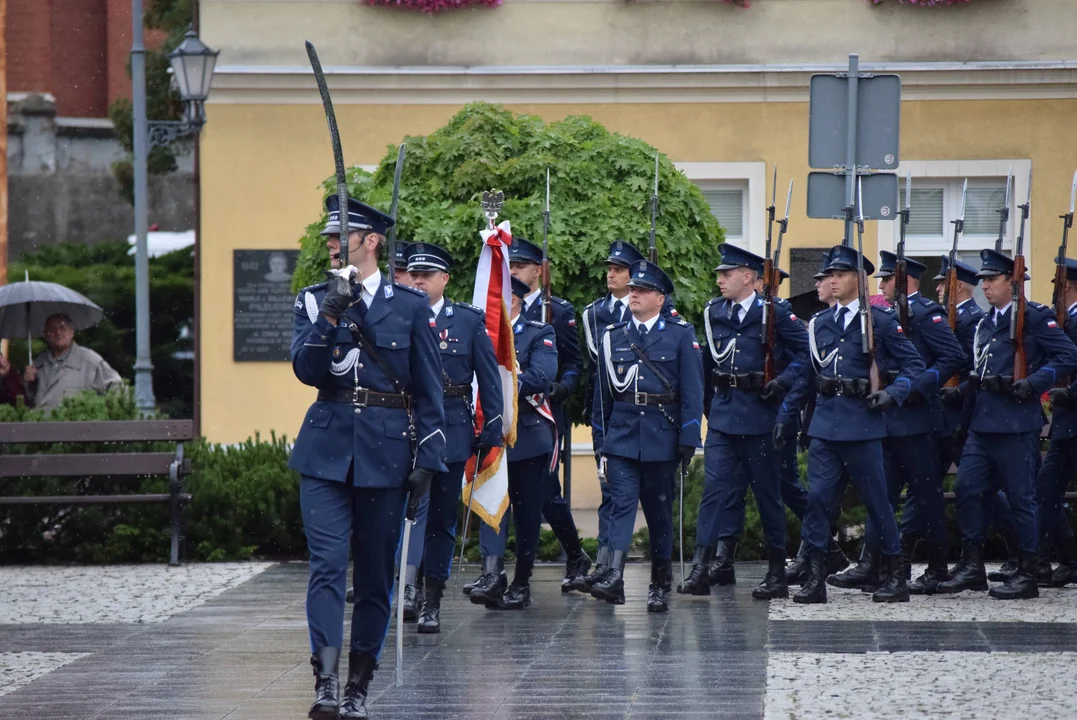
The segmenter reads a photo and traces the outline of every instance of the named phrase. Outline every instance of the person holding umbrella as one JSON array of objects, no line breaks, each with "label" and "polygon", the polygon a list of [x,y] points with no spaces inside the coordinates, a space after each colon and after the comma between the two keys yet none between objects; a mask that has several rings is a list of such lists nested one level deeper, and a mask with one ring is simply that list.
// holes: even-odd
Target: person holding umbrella
[{"label": "person holding umbrella", "polygon": [[45,322],[44,336],[49,349],[38,355],[24,373],[28,401],[35,408],[49,410],[57,407],[65,396],[91,389],[103,394],[114,386],[122,386],[122,378],[99,354],[74,342],[75,327],[70,317],[62,312],[48,317]]}]

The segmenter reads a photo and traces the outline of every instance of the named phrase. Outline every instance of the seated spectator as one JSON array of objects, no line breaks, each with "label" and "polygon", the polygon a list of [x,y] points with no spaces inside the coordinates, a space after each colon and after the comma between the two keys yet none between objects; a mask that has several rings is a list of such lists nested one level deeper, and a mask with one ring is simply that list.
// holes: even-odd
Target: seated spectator
[{"label": "seated spectator", "polygon": [[10,362],[6,357],[0,354],[0,404],[7,404],[13,406],[17,405],[17,398],[21,396],[25,399],[25,392],[22,379]]},{"label": "seated spectator", "polygon": [[112,387],[122,385],[122,380],[116,371],[97,353],[74,342],[74,327],[67,315],[57,314],[46,319],[44,336],[49,349],[37,357],[24,373],[27,391],[27,398],[32,406],[40,409],[51,410],[59,405],[63,397],[91,389],[103,394]]}]

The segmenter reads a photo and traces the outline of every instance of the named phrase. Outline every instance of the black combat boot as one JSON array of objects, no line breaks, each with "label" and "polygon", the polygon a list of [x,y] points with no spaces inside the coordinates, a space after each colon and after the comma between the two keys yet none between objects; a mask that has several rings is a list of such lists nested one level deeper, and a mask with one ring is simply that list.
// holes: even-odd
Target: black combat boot
[{"label": "black combat boot", "polygon": [[770,600],[788,597],[788,585],[786,579],[786,572],[785,563],[786,557],[784,548],[770,548],[768,570],[761,584],[753,590],[752,595],[754,599],[763,600]]},{"label": "black combat boot", "polygon": [[902,564],[900,569],[903,579],[907,582],[911,581],[911,566],[916,547],[920,540],[920,537],[901,535],[901,552]]},{"label": "black combat boot", "polygon": [[1071,537],[1055,544],[1059,555],[1059,564],[1052,574],[1052,587],[1063,587],[1072,583],[1077,583],[1077,538]]},{"label": "black combat boot", "polygon": [[531,599],[530,586],[528,582],[521,582],[515,579],[497,603],[497,608],[511,610],[521,610],[530,605]]},{"label": "black combat boot", "polygon": [[987,573],[987,580],[994,582],[1006,582],[1016,572],[1018,564],[1017,541],[1013,538],[1004,538],[1004,544],[1006,548],[1008,559],[998,570]]},{"label": "black combat boot", "polygon": [[845,571],[826,577],[826,583],[840,588],[874,591],[878,586],[881,567],[879,549],[870,546],[865,542],[862,546],[862,551],[857,564]]},{"label": "black combat boot", "polygon": [[910,594],[919,595],[934,595],[939,583],[951,580],[946,561],[946,550],[941,546],[929,543],[928,550],[928,565],[924,573],[909,584],[908,587]]},{"label": "black combat boot", "polygon": [[826,563],[827,576],[843,571],[850,566],[850,562],[836,541],[832,537],[828,544]]},{"label": "black combat boot", "polygon": [[[806,580],[810,573],[810,566],[808,560],[808,545],[802,539],[796,556],[792,562],[786,566],[785,571],[786,581],[787,585],[800,585]],[[828,554],[828,569],[829,567],[829,552]]]},{"label": "black combat boot", "polygon": [[585,593],[589,594],[593,584],[604,576],[609,567],[610,551],[608,547],[599,547],[595,560],[594,571],[589,574],[584,574],[577,577],[573,582],[573,589]]},{"label": "black combat boot", "polygon": [[502,557],[487,557],[484,561],[483,575],[479,582],[474,586],[470,594],[470,601],[474,604],[484,605],[489,608],[496,608],[507,587],[507,579],[504,573],[504,561]]},{"label": "black combat boot", "polygon": [[710,595],[710,583],[708,574],[712,551],[709,546],[697,545],[694,550],[692,561],[692,567],[689,575],[685,578],[684,583],[677,588],[677,593],[701,596]]},{"label": "black combat boot", "polygon": [[561,584],[561,593],[567,593],[577,589],[576,582],[579,579],[585,578],[592,564],[592,560],[588,554],[581,548],[576,556],[567,560],[566,567],[566,572]]},{"label": "black combat boot", "polygon": [[958,564],[952,571],[952,579],[941,582],[936,586],[936,593],[951,594],[961,592],[965,590],[984,591],[988,590],[985,568],[983,558],[983,548],[982,543],[968,541],[963,544],[961,557]]},{"label": "black combat boot", "polygon": [[737,538],[721,538],[718,542],[715,554],[708,571],[710,585],[728,586],[736,584],[734,561],[737,542]]},{"label": "black combat boot", "polygon": [[886,582],[872,595],[873,602],[882,602],[889,603],[910,601],[910,594],[903,570],[904,558],[902,554],[886,556],[887,576]]},{"label": "black combat boot", "polygon": [[418,633],[423,634],[436,634],[440,632],[440,606],[446,581],[428,577],[425,584],[426,588],[424,599],[418,621]]},{"label": "black combat boot", "polygon": [[595,598],[606,600],[607,603],[620,605],[625,603],[623,574],[626,561],[626,553],[616,549],[612,555],[610,567],[603,579],[593,584],[589,593]]},{"label": "black combat boot", "polygon": [[[474,581],[464,584],[462,588],[462,594],[469,596],[476,585],[481,584],[484,573],[481,570],[479,576]],[[485,568],[487,558],[486,556],[482,556],[482,564]]]},{"label": "black combat boot", "polygon": [[1039,596],[1037,583],[1034,571],[1036,558],[1036,554],[1031,552],[1019,551],[1017,570],[1005,584],[992,587],[989,592],[990,596],[1000,600],[1023,599],[1031,599]]},{"label": "black combat boot", "polygon": [[417,587],[414,585],[405,585],[403,599],[403,618],[405,622],[411,623],[417,621],[422,602],[418,595]]},{"label": "black combat boot", "polygon": [[664,613],[669,611],[668,598],[672,588],[672,563],[670,559],[663,560],[652,560],[651,567],[651,581],[648,591],[647,611],[657,613]]},{"label": "black combat boot", "polygon": [[354,604],[355,600],[355,595],[354,588],[348,588],[346,592],[345,601],[348,604]]},{"label": "black combat boot", "polygon": [[349,669],[348,678],[340,706],[339,719],[344,720],[363,720],[369,717],[366,705],[369,684],[377,667],[376,659],[373,655],[366,653],[349,652]]},{"label": "black combat boot", "polygon": [[315,691],[316,695],[315,700],[309,711],[308,716],[311,720],[337,720],[339,713],[339,677],[338,672],[340,653],[340,648],[322,647],[311,656],[311,662],[316,680]]},{"label": "black combat boot", "polygon": [[1042,549],[1035,554],[1033,564],[1033,574],[1039,587],[1052,587],[1052,569],[1049,557],[1049,550]]},{"label": "black combat boot", "polygon": [[826,578],[826,552],[810,546],[808,553],[810,574],[793,598],[794,602],[802,604],[827,604]]}]

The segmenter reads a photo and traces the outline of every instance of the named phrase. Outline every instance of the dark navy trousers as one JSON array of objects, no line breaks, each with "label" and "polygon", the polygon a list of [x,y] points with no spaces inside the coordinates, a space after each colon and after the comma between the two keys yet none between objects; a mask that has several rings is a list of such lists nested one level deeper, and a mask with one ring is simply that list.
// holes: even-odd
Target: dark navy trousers
[{"label": "dark navy trousers", "polygon": [[1063,496],[1077,472],[1077,437],[1059,440],[1052,440],[1037,478],[1038,526],[1040,530],[1041,541],[1062,542],[1069,540],[1074,534],[1065,515],[1063,507]]},{"label": "dark navy trousers", "polygon": [[[424,534],[418,536],[426,541],[420,542],[424,572],[427,577],[443,581],[447,580],[451,574],[451,566],[455,544],[455,535],[465,462],[447,463],[448,471],[439,473],[433,478],[428,499],[428,518],[424,518]],[[413,554],[409,545],[409,565],[413,564],[412,559]],[[414,533],[411,542],[415,542],[416,538]],[[418,519],[414,527],[419,528]]]},{"label": "dark navy trousers", "polygon": [[[901,529],[904,534],[921,537],[934,545],[943,546],[947,544],[945,509],[942,492],[942,478],[938,474],[938,451],[935,438],[927,433],[907,436],[885,438],[883,442],[884,468],[887,481],[888,499],[891,507],[897,507],[902,489],[907,486],[908,490],[902,517]],[[869,516],[866,527],[866,538],[875,538],[879,534]]]},{"label": "dark navy trousers", "polygon": [[[563,496],[560,478],[561,462],[562,458],[559,454],[558,465],[550,472],[545,472],[546,478],[544,492],[543,515],[546,521],[562,546],[567,552],[572,551],[579,547],[579,541],[578,532],[568,504]],[[559,448],[563,446],[564,435],[559,435],[557,440]]]},{"label": "dark navy trousers", "polygon": [[510,509],[502,518],[500,532],[496,532],[484,522],[480,530],[480,550],[483,556],[503,557],[507,539],[510,514],[514,517],[516,534],[517,579],[522,580],[520,572],[524,563],[528,577],[536,557],[542,518],[544,480],[548,470],[550,455],[541,456],[508,462],[508,486]]},{"label": "dark navy trousers", "polygon": [[396,554],[403,522],[405,491],[401,488],[386,489],[358,488],[346,483],[329,481],[303,476],[300,485],[301,508],[310,559],[310,572],[306,604],[307,617],[312,653],[324,647],[342,648],[347,566],[351,549],[354,565],[355,601],[352,612],[350,651],[379,655],[389,626]]},{"label": "dark navy trousers", "polygon": [[1038,431],[1013,434],[983,433],[972,431],[965,446],[955,486],[958,518],[963,539],[970,542],[984,542],[985,500],[994,491],[996,479],[1002,482],[1020,549],[1027,552],[1035,552],[1038,546],[1036,488],[1036,480],[1039,464]]},{"label": "dark navy trousers", "polygon": [[610,548],[614,551],[628,552],[631,546],[637,506],[642,505],[649,532],[652,559],[661,560],[671,559],[673,542],[673,522],[672,505],[678,461],[647,462],[611,455],[607,459],[607,473],[613,498],[613,504],[609,530]]}]

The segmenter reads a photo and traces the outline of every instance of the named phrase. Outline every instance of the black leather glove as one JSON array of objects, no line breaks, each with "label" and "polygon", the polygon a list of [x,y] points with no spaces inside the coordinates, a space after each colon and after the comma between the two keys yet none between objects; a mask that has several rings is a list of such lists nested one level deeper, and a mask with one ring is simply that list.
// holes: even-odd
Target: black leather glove
[{"label": "black leather glove", "polygon": [[770,381],[765,385],[760,394],[761,399],[767,401],[779,399],[787,393],[788,389],[786,385],[780,377]]},{"label": "black leather glove", "polygon": [[678,445],[678,456],[680,459],[682,467],[686,470],[695,454],[696,448],[692,446],[682,445]]},{"label": "black leather glove", "polygon": [[892,396],[884,390],[880,390],[868,396],[868,405],[869,409],[877,411],[883,411],[895,407],[896,403]]},{"label": "black leather glove", "polygon": [[555,382],[548,394],[548,398],[551,403],[559,403],[565,399],[572,393],[566,384]]},{"label": "black leather glove", "polygon": [[1063,408],[1070,408],[1074,406],[1074,396],[1071,390],[1066,386],[1061,388],[1052,388],[1048,393],[1052,407]]},{"label": "black leather glove", "polygon": [[432,479],[436,473],[432,470],[424,468],[415,468],[409,474],[405,483],[405,489],[409,494],[408,503],[406,513],[406,519],[410,520],[414,520],[418,509],[419,502],[429,491]]},{"label": "black leather glove", "polygon": [[1020,401],[1026,401],[1037,397],[1038,393],[1028,379],[1023,379],[1013,383],[1011,390],[1013,397]]},{"label": "black leather glove", "polygon": [[944,387],[939,390],[939,394],[943,405],[950,408],[959,408],[962,406],[964,399],[963,393],[959,387]]},{"label": "black leather glove", "polygon": [[491,453],[496,446],[488,444],[487,442],[483,441],[479,438],[476,438],[472,445],[473,454],[480,458],[485,458]]},{"label": "black leather glove", "polygon": [[328,282],[327,291],[320,305],[320,312],[328,317],[338,319],[355,300],[349,275],[340,275],[327,271]]},{"label": "black leather glove", "polygon": [[776,423],[774,427],[772,436],[773,440],[773,444],[776,449],[781,450],[784,446],[786,441],[785,432],[786,425],[783,423]]},{"label": "black leather glove", "polygon": [[798,450],[802,452],[807,452],[809,448],[811,439],[804,430],[798,434],[797,438],[797,442]]}]

